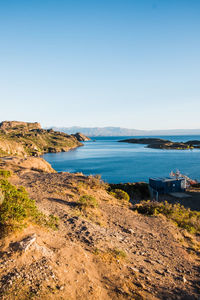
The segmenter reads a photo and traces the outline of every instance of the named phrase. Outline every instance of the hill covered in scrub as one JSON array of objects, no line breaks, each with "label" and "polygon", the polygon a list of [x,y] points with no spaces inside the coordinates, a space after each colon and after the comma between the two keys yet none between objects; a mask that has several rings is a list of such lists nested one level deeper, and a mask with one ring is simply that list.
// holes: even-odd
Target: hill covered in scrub
[{"label": "hill covered in scrub", "polygon": [[[146,189],[143,184],[133,185],[133,194],[130,194],[131,185],[125,186],[127,193],[119,189],[124,187],[119,185],[107,186],[100,178],[81,174],[57,173],[52,169],[38,169],[33,166],[40,158],[32,156],[33,161],[26,164],[27,158],[0,158],[0,199],[4,204],[0,210],[0,225],[1,230],[0,247],[0,298],[5,300],[10,299],[86,299],[90,300],[155,299],[199,299],[200,251],[198,236],[200,232],[200,213],[191,211],[176,205],[158,204],[146,202],[135,204],[134,197],[139,196],[142,200],[142,194]],[[131,204],[127,192],[132,196]],[[2,232],[2,228],[9,229]]]},{"label": "hill covered in scrub", "polygon": [[48,130],[42,129],[40,123],[32,123],[13,121],[5,121],[0,124],[0,155],[18,155],[22,156],[26,155],[37,156],[45,153],[52,152],[56,152],[67,151],[71,149],[82,145],[79,141],[76,136],[67,134],[50,129]]}]

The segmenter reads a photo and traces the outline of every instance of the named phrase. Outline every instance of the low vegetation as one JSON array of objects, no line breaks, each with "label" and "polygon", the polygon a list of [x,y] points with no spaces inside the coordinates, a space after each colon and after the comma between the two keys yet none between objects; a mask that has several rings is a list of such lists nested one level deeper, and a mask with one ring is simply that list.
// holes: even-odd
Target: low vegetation
[{"label": "low vegetation", "polygon": [[77,202],[77,204],[81,210],[84,210],[88,208],[93,208],[98,207],[98,203],[95,197],[90,195],[85,195],[81,196]]},{"label": "low vegetation", "polygon": [[128,194],[129,193],[127,193],[124,191],[120,189],[114,189],[112,190],[108,193],[111,193],[109,194],[120,200],[123,200],[129,202],[130,198]]},{"label": "low vegetation", "polygon": [[108,191],[112,191],[114,189],[118,189],[122,190],[128,194],[132,202],[133,201],[136,199],[140,199],[138,200],[145,199],[149,199],[150,196],[149,191],[148,184],[143,182],[140,182],[136,183],[125,183],[113,184],[109,184]]},{"label": "low vegetation", "polygon": [[34,223],[50,227],[54,229],[58,228],[58,219],[52,215],[47,216],[40,212],[37,208],[34,200],[30,199],[24,187],[17,187],[11,184],[5,179],[0,179],[0,196],[1,200],[0,213],[0,222],[1,234],[21,228],[25,226],[30,222],[34,222]]},{"label": "low vegetation", "polygon": [[82,218],[86,219],[90,222],[94,223],[98,225],[103,226],[105,225],[105,222],[101,209],[99,209],[98,201],[97,200],[94,196],[87,194],[83,194],[78,200],[76,203],[78,209],[75,210],[77,216],[81,216]]},{"label": "low vegetation", "polygon": [[196,211],[193,211],[179,204],[169,204],[167,201],[159,203],[160,202],[147,201],[143,201],[139,204],[135,205],[133,209],[139,213],[142,214],[152,216],[161,214],[172,220],[177,226],[186,229],[188,232],[193,233],[200,233],[200,212]]},{"label": "low vegetation", "polygon": [[9,156],[10,154],[6,151],[2,149],[0,149],[0,157]]},{"label": "low vegetation", "polygon": [[125,259],[127,256],[126,252],[123,250],[115,248],[115,249],[110,250],[113,256],[117,259]]},{"label": "low vegetation", "polygon": [[7,170],[0,169],[0,177],[2,177],[7,178],[11,176],[11,171]]},{"label": "low vegetation", "polygon": [[97,256],[102,260],[105,262],[109,263],[124,260],[127,258],[127,255],[125,251],[121,249],[115,248],[110,248],[106,250],[98,249],[100,248],[95,248],[93,253]]},{"label": "low vegetation", "polygon": [[89,181],[88,183],[90,188],[92,189],[96,189],[101,188],[106,189],[108,188],[108,184],[103,181],[101,177],[101,175],[97,174],[95,175],[89,175],[88,177]]}]

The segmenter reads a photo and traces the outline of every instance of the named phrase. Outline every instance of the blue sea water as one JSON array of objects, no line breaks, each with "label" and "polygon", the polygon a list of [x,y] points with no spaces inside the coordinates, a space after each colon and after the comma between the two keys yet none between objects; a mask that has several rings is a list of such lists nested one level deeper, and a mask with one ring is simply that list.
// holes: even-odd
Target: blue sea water
[{"label": "blue sea water", "polygon": [[[50,153],[43,156],[52,166],[56,171],[81,172],[86,175],[91,175],[100,174],[103,180],[110,183],[131,182],[143,181],[147,182],[150,177],[159,177],[168,176],[170,171],[178,169],[187,176],[200,181],[200,149],[188,150],[163,150],[146,148],[145,145],[121,143],[117,141],[131,137],[94,137],[92,141],[84,142],[84,147],[79,147],[68,152],[56,153]],[[174,141],[200,140],[200,136],[196,136],[159,136],[159,138],[168,139]],[[134,138],[143,138],[141,137],[132,137]]]}]

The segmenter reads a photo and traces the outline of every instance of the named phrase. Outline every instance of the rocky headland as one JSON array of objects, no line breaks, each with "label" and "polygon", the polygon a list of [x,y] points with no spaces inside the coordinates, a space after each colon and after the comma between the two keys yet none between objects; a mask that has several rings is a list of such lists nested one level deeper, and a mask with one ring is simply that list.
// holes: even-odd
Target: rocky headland
[{"label": "rocky headland", "polygon": [[119,142],[129,143],[138,144],[142,144],[147,145],[147,148],[159,149],[174,150],[187,150],[196,148],[200,148],[200,141],[195,140],[184,142],[171,142],[173,141],[157,138],[138,138],[140,139],[135,138],[133,139],[120,140]]},{"label": "rocky headland", "polygon": [[0,124],[0,154],[3,155],[34,156],[38,156],[45,153],[58,152],[64,152],[69,150],[84,145],[80,142],[81,140],[81,134],[75,135],[69,135],[65,133],[52,130],[53,129],[45,130],[47,129],[42,129],[40,123],[33,123],[13,121],[5,121]]},{"label": "rocky headland", "polygon": [[72,134],[72,136],[74,136],[77,140],[81,142],[84,141],[90,141],[91,139],[83,134],[79,132],[75,134]]}]

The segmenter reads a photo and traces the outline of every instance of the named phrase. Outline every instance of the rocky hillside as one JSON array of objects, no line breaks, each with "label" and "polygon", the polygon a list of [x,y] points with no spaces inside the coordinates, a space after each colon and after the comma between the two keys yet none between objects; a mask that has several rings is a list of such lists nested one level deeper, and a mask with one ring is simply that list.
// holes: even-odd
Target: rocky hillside
[{"label": "rocky hillside", "polygon": [[[26,221],[26,226],[20,230],[1,235],[0,244],[0,298],[5,300],[10,299],[63,299],[102,300],[143,299],[147,300],[168,299],[199,299],[200,289],[199,281],[200,269],[200,248],[197,235],[189,233],[184,227],[179,227],[163,215],[150,213],[150,211],[134,210],[134,202],[130,204],[127,197],[126,200],[116,198],[117,191],[108,193],[108,186],[98,178],[91,176],[87,177],[80,174],[60,173],[34,168],[34,161],[24,164],[26,160],[1,159],[0,164],[0,182],[3,189],[9,187],[7,180],[14,186],[24,186],[28,192],[30,198],[35,200],[39,210],[53,220],[49,227],[44,226],[38,223],[38,214],[30,216],[37,217],[35,221],[29,217]],[[4,204],[4,214],[0,213],[0,223],[12,224],[10,219],[5,218],[6,213]],[[56,216],[58,220],[57,226],[52,226]],[[13,201],[10,192],[7,198]],[[197,218],[190,212],[187,217],[191,216]],[[21,187],[19,193],[24,193]],[[27,197],[23,196],[24,200],[28,201]],[[35,157],[35,161],[41,158]],[[189,219],[185,224],[189,224]]]},{"label": "rocky hillside", "polygon": [[56,152],[67,151],[71,149],[82,145],[79,141],[76,136],[69,135],[61,132],[55,131],[51,129],[48,130],[42,129],[39,123],[31,123],[12,121],[5,121],[0,124],[0,155],[18,155],[22,156],[26,155],[37,156],[45,153],[52,152]]}]

